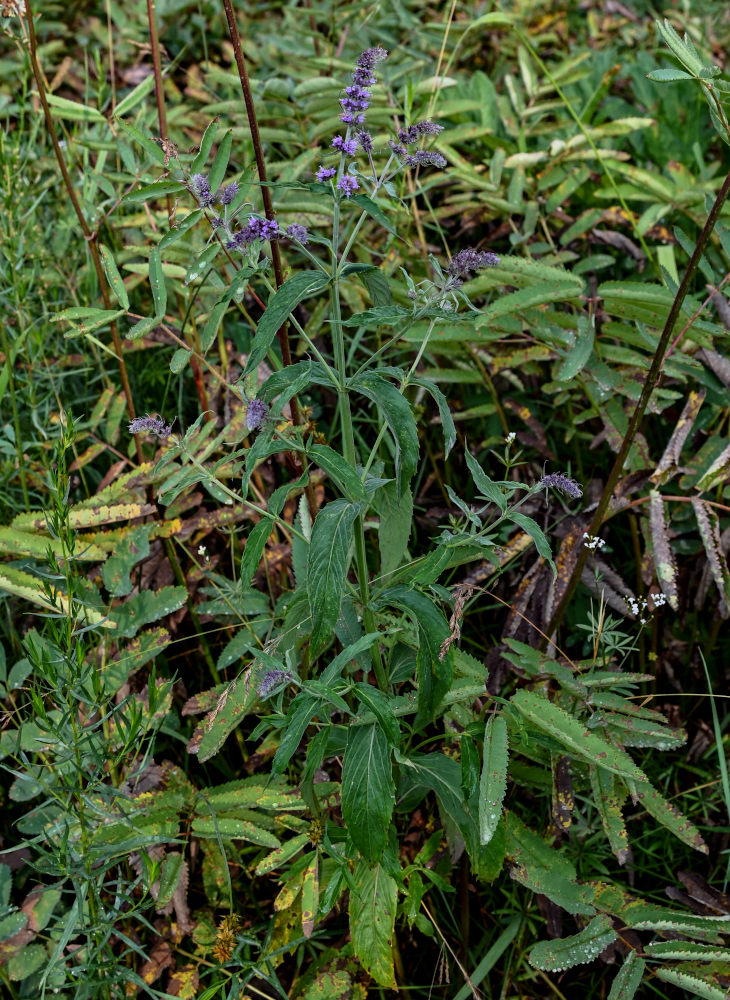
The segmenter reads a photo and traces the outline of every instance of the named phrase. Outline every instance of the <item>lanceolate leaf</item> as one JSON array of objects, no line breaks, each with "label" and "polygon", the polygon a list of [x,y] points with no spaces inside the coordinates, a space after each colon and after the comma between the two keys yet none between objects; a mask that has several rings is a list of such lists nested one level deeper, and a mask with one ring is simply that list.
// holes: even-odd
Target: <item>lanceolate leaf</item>
[{"label": "lanceolate leaf", "polygon": [[678,608],[678,594],[676,580],[677,569],[669,538],[665,515],[665,508],[662,496],[656,491],[652,491],[650,497],[650,521],[653,552],[657,576],[664,592],[671,607],[675,612]]},{"label": "lanceolate leaf", "polygon": [[426,389],[436,402],[443,430],[445,457],[449,455],[456,441],[456,431],[454,421],[446,398],[443,393],[431,379],[423,378],[412,378],[411,384],[418,385]]},{"label": "lanceolate leaf", "polygon": [[699,497],[693,497],[691,501],[708,561],[711,573],[720,594],[723,617],[727,617],[730,606],[730,573],[728,569],[727,561],[721,545],[719,523],[717,515],[713,509]]},{"label": "lanceolate leaf", "polygon": [[381,559],[381,576],[386,576],[398,568],[407,548],[413,523],[413,497],[409,488],[399,494],[395,482],[391,482],[377,491],[374,498],[374,505],[380,517],[378,531],[379,547]]},{"label": "lanceolate leaf", "polygon": [[537,693],[523,689],[512,695],[511,704],[534,726],[552,736],[579,757],[619,775],[646,783],[646,777],[633,761],[627,753],[612,745],[590,730],[581,722],[565,710]]},{"label": "lanceolate leaf", "polygon": [[316,656],[331,637],[339,616],[341,603],[345,588],[349,554],[355,520],[361,512],[363,505],[340,499],[329,503],[318,513],[313,526],[309,550],[307,574],[312,626],[310,645],[312,656]]},{"label": "lanceolate leaf", "polygon": [[709,850],[695,826],[690,822],[647,781],[636,782],[636,787],[641,804],[656,820],[672,832],[681,840],[702,853],[708,854]]},{"label": "lanceolate leaf", "polygon": [[202,738],[193,738],[188,745],[188,752],[198,754],[202,761],[208,760],[218,752],[231,732],[240,724],[254,702],[257,695],[251,666],[220,693],[215,706],[203,723]]},{"label": "lanceolate leaf", "polygon": [[674,967],[659,966],[656,970],[657,976],[666,982],[678,987],[684,991],[695,995],[706,1000],[727,1000],[728,994],[726,986],[722,985],[719,975],[712,983],[713,972],[719,972],[723,979],[727,980],[728,972],[727,966],[723,963],[722,968],[717,970],[688,963],[684,963]]},{"label": "lanceolate leaf", "polygon": [[566,938],[550,941],[541,941],[531,949],[528,957],[531,964],[537,968],[547,971],[562,971],[580,964],[586,964],[592,961],[610,944],[618,937],[609,917],[603,914],[594,917],[586,927],[577,934]]},{"label": "lanceolate leaf", "polygon": [[286,280],[270,299],[264,313],[259,322],[245,369],[244,375],[255,370],[265,358],[278,331],[284,324],[294,308],[303,300],[321,290],[329,283],[329,277],[321,271],[302,271],[296,273]]},{"label": "lanceolate leaf", "polygon": [[619,791],[619,779],[611,772],[599,767],[590,767],[589,771],[591,780],[594,802],[598,811],[603,827],[611,848],[619,864],[624,865],[630,856],[627,832],[621,809],[622,797]]},{"label": "lanceolate leaf", "polygon": [[363,857],[370,861],[378,861],[387,843],[388,830],[395,802],[395,788],[393,784],[390,743],[378,723],[370,726],[351,727],[342,770],[342,813],[351,838]]},{"label": "lanceolate leaf", "polygon": [[402,493],[417,469],[419,452],[418,434],[414,417],[409,403],[393,383],[374,372],[364,372],[351,382],[352,388],[361,393],[378,406],[386,422],[396,444],[396,477],[399,493]]},{"label": "lanceolate leaf", "polygon": [[506,722],[501,715],[493,715],[488,720],[485,731],[482,769],[479,790],[479,835],[481,844],[488,844],[494,835],[502,815],[502,805],[506,791],[506,786],[508,759],[508,739]]},{"label": "lanceolate leaf", "polygon": [[450,649],[441,657],[441,647],[450,634],[446,619],[430,598],[416,590],[400,585],[383,592],[378,603],[394,605],[405,610],[417,625],[419,640],[417,659],[418,677],[418,717],[415,724],[422,726],[431,721],[441,700],[449,689],[453,674],[453,655]]},{"label": "lanceolate leaf", "polygon": [[632,950],[625,959],[621,968],[613,981],[607,1000],[633,1000],[637,990],[642,980],[645,968],[645,961]]},{"label": "lanceolate leaf", "polygon": [[354,874],[355,888],[350,895],[350,930],[353,949],[367,971],[381,986],[393,989],[396,985],[393,966],[392,942],[397,902],[397,883],[379,864],[370,870],[363,862],[359,862]]}]

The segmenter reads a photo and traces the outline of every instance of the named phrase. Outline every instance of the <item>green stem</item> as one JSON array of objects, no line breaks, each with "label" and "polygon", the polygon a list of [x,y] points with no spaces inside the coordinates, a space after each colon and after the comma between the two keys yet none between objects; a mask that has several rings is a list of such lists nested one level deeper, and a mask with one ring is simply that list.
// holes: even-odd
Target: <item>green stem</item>
[{"label": "green stem", "polygon": [[[335,363],[338,379],[338,408],[342,430],[343,456],[354,469],[357,465],[357,458],[349,394],[347,386],[346,361],[339,289],[339,275],[342,264],[338,259],[340,216],[340,202],[336,198],[334,207],[332,261],[332,333]],[[359,588],[363,611],[363,620],[366,632],[376,632],[375,620],[369,605],[369,576],[367,564],[363,516],[359,514],[355,523],[355,553]],[[371,646],[372,663],[378,687],[387,692],[388,684],[379,647],[376,643]]]}]

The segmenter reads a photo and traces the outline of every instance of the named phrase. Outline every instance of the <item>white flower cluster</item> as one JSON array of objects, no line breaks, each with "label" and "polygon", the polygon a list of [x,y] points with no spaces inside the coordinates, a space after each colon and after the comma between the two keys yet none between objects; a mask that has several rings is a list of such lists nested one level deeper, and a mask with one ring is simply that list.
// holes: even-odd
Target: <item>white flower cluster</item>
[{"label": "white flower cluster", "polygon": [[516,437],[516,432],[511,432],[506,436],[505,441],[506,445],[509,446],[513,443]]},{"label": "white flower cluster", "polygon": [[645,625],[653,611],[667,603],[667,596],[662,592],[657,592],[659,593],[650,595],[652,600],[652,607],[650,610],[647,600],[642,598],[638,600],[632,596],[625,598],[630,611],[639,621],[640,625]]},{"label": "white flower cluster", "polygon": [[585,547],[593,551],[602,549],[606,544],[605,540],[600,538],[601,537],[591,535],[584,531],[583,535]]}]

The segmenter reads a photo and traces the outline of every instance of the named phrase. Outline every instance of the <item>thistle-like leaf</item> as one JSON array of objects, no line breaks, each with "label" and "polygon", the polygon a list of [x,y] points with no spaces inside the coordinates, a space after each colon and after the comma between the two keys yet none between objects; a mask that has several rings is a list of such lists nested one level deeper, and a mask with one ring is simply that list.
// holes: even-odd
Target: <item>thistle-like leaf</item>
[{"label": "thistle-like leaf", "polygon": [[479,838],[482,845],[488,844],[494,835],[502,815],[502,805],[506,791],[508,756],[508,738],[506,722],[501,715],[492,715],[487,722],[485,730],[482,769],[479,788]]},{"label": "thistle-like leaf", "polygon": [[587,926],[577,934],[569,937],[552,941],[541,941],[531,949],[528,957],[530,962],[534,967],[547,971],[562,971],[580,964],[586,964],[592,961],[610,944],[618,937],[609,917],[604,913],[593,918]]}]

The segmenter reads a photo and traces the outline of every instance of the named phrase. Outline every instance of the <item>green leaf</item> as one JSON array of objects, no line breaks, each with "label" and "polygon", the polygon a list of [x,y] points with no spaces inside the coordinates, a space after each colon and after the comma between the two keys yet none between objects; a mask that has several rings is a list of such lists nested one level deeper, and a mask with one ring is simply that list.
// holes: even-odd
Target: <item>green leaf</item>
[{"label": "green leaf", "polygon": [[207,127],[201,141],[198,154],[195,157],[190,165],[190,174],[195,174],[203,171],[212,147],[218,127],[218,119],[214,118]]},{"label": "green leaf", "polygon": [[615,774],[600,767],[590,767],[589,771],[593,794],[593,799],[601,820],[604,830],[612,851],[621,866],[626,863],[630,855],[628,836],[621,808],[623,799],[626,795],[621,796],[618,789],[619,781]]},{"label": "green leaf", "polygon": [[589,318],[583,314],[578,315],[578,332],[574,343],[558,368],[554,376],[556,381],[568,381],[575,377],[585,366],[588,362],[593,350],[595,330],[595,317],[593,313]]},{"label": "green leaf", "polygon": [[18,933],[25,927],[28,921],[28,915],[21,911],[17,911],[0,920],[0,942],[4,941]]},{"label": "green leaf", "polygon": [[354,685],[354,690],[360,701],[376,718],[391,747],[396,747],[400,740],[400,727],[392,707],[391,698],[372,685],[358,682]]},{"label": "green leaf", "polygon": [[51,110],[52,116],[67,120],[92,122],[106,125],[107,121],[103,114],[97,109],[47,92],[46,97]]},{"label": "green leaf", "polygon": [[395,801],[395,793],[390,756],[391,750],[388,738],[379,725],[351,727],[342,768],[342,814],[350,836],[355,846],[368,861],[376,861],[381,857],[388,840],[388,831]]},{"label": "green leaf", "polygon": [[299,745],[310,722],[319,711],[322,705],[321,699],[302,693],[291,704],[283,737],[272,762],[272,771],[274,775],[282,774]]},{"label": "green leaf", "polygon": [[123,604],[112,609],[113,616],[116,621],[116,630],[119,635],[129,638],[136,634],[142,626],[166,616],[179,609],[185,602],[187,598],[187,590],[183,587],[176,587],[168,586],[156,592],[148,591],[142,591]]},{"label": "green leaf", "polygon": [[582,289],[572,281],[532,286],[501,296],[492,304],[483,311],[482,318],[480,325],[491,322],[500,317],[514,315],[524,309],[551,302],[560,302],[569,301],[578,303]]},{"label": "green leaf", "polygon": [[129,307],[129,297],[121,276],[118,270],[113,256],[111,252],[105,245],[100,243],[98,247],[105,274],[110,285],[122,308],[128,311]]},{"label": "green leaf", "polygon": [[442,425],[444,439],[445,457],[449,455],[456,441],[456,432],[453,418],[445,396],[432,380],[425,378],[412,378],[410,383],[425,388],[436,402]]},{"label": "green leaf", "polygon": [[378,490],[374,498],[374,505],[379,517],[378,534],[381,563],[380,569],[381,577],[386,577],[397,568],[406,552],[413,524],[413,498],[409,487],[399,494],[395,482],[390,482]]},{"label": "green leaf", "polygon": [[700,959],[707,961],[717,961],[730,962],[730,949],[709,944],[677,940],[671,941],[656,941],[646,944],[644,949],[649,956],[666,960],[688,961]]},{"label": "green leaf", "polygon": [[633,1000],[642,980],[645,968],[645,961],[639,957],[636,951],[631,950],[626,957],[620,970],[614,979],[607,1000]]},{"label": "green leaf", "polygon": [[506,516],[512,521],[522,528],[532,539],[540,556],[551,566],[554,576],[557,577],[557,569],[553,560],[549,542],[543,531],[533,519],[517,511],[509,511]]},{"label": "green leaf", "polygon": [[7,864],[0,864],[0,912],[5,910],[8,906],[12,884],[12,870]]},{"label": "green leaf", "polygon": [[362,481],[356,470],[337,452],[328,446],[320,444],[312,444],[307,447],[307,455],[333,479],[348,500],[354,502],[366,500],[366,492]]},{"label": "green leaf", "polygon": [[48,951],[44,945],[37,943],[27,945],[11,956],[7,963],[7,976],[12,981],[18,981],[25,980],[48,964]]},{"label": "green leaf", "polygon": [[377,327],[382,325],[391,326],[399,324],[412,315],[412,311],[403,307],[389,305],[387,306],[377,306],[359,313],[355,313],[342,322],[344,327]]},{"label": "green leaf", "polygon": [[492,715],[487,722],[485,730],[482,769],[479,787],[479,835],[481,845],[488,844],[494,835],[502,816],[502,806],[507,787],[508,741],[507,726],[504,718],[500,715]]},{"label": "green leaf", "polygon": [[275,835],[247,820],[231,817],[220,816],[215,818],[209,817],[195,817],[192,822],[192,830],[197,836],[216,839],[220,837],[228,839],[244,840],[264,847],[277,848],[281,846],[280,841]]},{"label": "green leaf", "polygon": [[214,340],[221,321],[232,300],[243,294],[253,270],[249,267],[242,267],[236,274],[229,286],[216,302],[211,310],[200,337],[200,341],[203,352],[207,352]]},{"label": "green leaf", "polygon": [[120,101],[115,107],[113,113],[113,118],[121,118],[135,108],[153,89],[155,85],[155,78],[154,74],[149,74]]},{"label": "green leaf", "polygon": [[257,689],[254,680],[252,667],[248,667],[242,674],[226,687],[219,697],[216,706],[209,714],[202,725],[202,737],[195,743],[195,736],[188,746],[188,753],[196,753],[203,762],[213,757],[220,749],[230,734],[243,720],[257,698]]},{"label": "green leaf", "polygon": [[262,875],[281,867],[294,857],[297,853],[310,843],[310,838],[309,833],[304,833],[296,836],[287,842],[282,846],[276,849],[259,863],[256,867],[255,872],[256,875]]},{"label": "green leaf", "polygon": [[580,964],[586,964],[592,961],[610,944],[617,939],[618,934],[607,915],[602,914],[593,918],[587,926],[577,934],[566,938],[550,941],[541,941],[531,949],[528,959],[535,968],[553,972],[562,971]]},{"label": "green leaf", "polygon": [[149,275],[155,309],[155,316],[159,319],[164,318],[167,302],[167,293],[166,286],[159,249],[155,247],[150,251],[149,266]]},{"label": "green leaf", "polygon": [[505,495],[497,484],[489,477],[486,474],[478,462],[467,448],[465,451],[465,459],[472,476],[473,482],[477,489],[480,496],[495,504],[502,513],[506,512],[507,500]]},{"label": "green leaf", "polygon": [[268,499],[268,512],[272,517],[261,517],[260,521],[256,524],[247,537],[241,564],[241,580],[247,587],[257,570],[267,541],[275,525],[274,518],[278,517],[282,511],[289,493],[297,489],[303,489],[307,485],[308,475],[304,472],[297,481],[286,483],[274,491]]},{"label": "green leaf", "polygon": [[185,369],[193,353],[192,350],[184,348],[178,348],[174,353],[169,363],[170,371],[174,374],[178,374]]},{"label": "green leaf", "polygon": [[130,573],[136,564],[147,558],[150,551],[149,539],[151,526],[147,525],[140,525],[125,532],[115,549],[102,567],[101,573],[104,585],[111,596],[116,597],[127,596],[132,590],[134,585],[131,580]]},{"label": "green leaf", "polygon": [[362,194],[358,194],[350,198],[349,201],[356,204],[372,218],[387,230],[388,232],[397,237],[398,233],[389,219],[375,202],[369,196]]},{"label": "green leaf", "polygon": [[158,244],[158,249],[162,251],[175,242],[197,223],[204,215],[204,209],[197,209],[192,211],[173,228],[166,233],[161,239]]},{"label": "green leaf", "polygon": [[[685,991],[707,1000],[727,1000],[728,993],[726,988],[720,985],[719,977],[715,986],[694,964],[682,964],[675,967],[668,967],[660,966],[654,970],[659,978]],[[726,978],[728,970],[725,965],[722,970]]]},{"label": "green leaf", "polygon": [[356,391],[361,393],[377,405],[385,420],[396,444],[396,477],[399,493],[403,492],[418,467],[419,451],[418,433],[414,417],[409,403],[393,384],[375,372],[365,372],[350,381],[349,386]]},{"label": "green leaf", "polygon": [[350,891],[350,931],[353,949],[364,967],[377,983],[386,988],[396,988],[393,964],[392,944],[397,902],[397,883],[379,864],[370,870],[363,862],[359,862],[354,873],[355,888]]},{"label": "green leaf", "polygon": [[350,503],[345,498],[329,502],[318,514],[313,525],[309,551],[307,574],[312,625],[310,644],[311,656],[315,657],[331,637],[339,616],[341,603],[345,590],[350,548],[355,520],[361,512],[363,505]]},{"label": "green leaf", "polygon": [[259,322],[247,363],[243,375],[255,370],[265,358],[278,331],[285,323],[294,308],[303,300],[327,287],[330,281],[329,276],[319,271],[308,270],[296,273],[286,280],[270,299],[264,313]]},{"label": "green leaf", "polygon": [[441,657],[441,649],[450,632],[446,619],[430,598],[403,585],[398,585],[384,592],[377,601],[379,605],[390,604],[401,608],[412,618],[418,629],[419,643],[417,655],[418,685],[418,716],[415,723],[419,728],[432,720],[441,701],[450,687],[453,675],[453,655],[450,649]]},{"label": "green leaf", "polygon": [[681,80],[693,80],[692,75],[675,68],[667,67],[654,70],[647,74],[647,79],[658,82],[669,82]]},{"label": "green leaf", "polygon": [[208,177],[211,193],[215,196],[225,176],[228,166],[232,145],[232,130],[226,132],[220,143],[212,166]]},{"label": "green leaf", "polygon": [[125,195],[122,199],[122,204],[128,204],[163,199],[170,195],[180,194],[186,190],[185,185],[179,182],[171,180],[163,180],[142,187]]},{"label": "green leaf", "polygon": [[156,904],[159,909],[163,909],[172,899],[182,878],[185,863],[183,855],[178,852],[173,852],[166,855],[161,865],[158,892]]},{"label": "green leaf", "polygon": [[592,764],[634,781],[646,783],[646,777],[626,752],[610,744],[569,713],[540,694],[523,689],[518,691],[512,696],[511,704],[536,728],[552,736],[578,756]]},{"label": "green leaf", "polygon": [[639,799],[644,808],[659,822],[685,843],[704,854],[709,854],[709,850],[696,827],[690,822],[645,779],[641,781],[636,781],[636,790]]},{"label": "green leaf", "polygon": [[[139,145],[146,151],[150,158],[160,165],[164,166],[165,160],[165,153],[160,144],[156,142],[149,136],[145,135],[137,128],[120,120],[116,122],[116,127],[120,128]],[[152,75],[149,79],[153,79]]]}]

